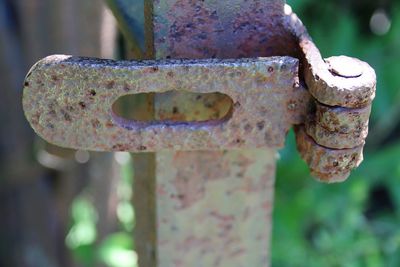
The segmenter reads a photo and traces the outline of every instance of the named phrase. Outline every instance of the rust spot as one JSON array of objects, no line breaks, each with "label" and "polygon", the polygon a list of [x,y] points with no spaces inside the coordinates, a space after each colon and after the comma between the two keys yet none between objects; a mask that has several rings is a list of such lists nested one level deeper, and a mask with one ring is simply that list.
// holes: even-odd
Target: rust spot
[{"label": "rust spot", "polygon": [[71,118],[70,114],[63,109],[61,109],[61,113],[63,116],[65,121],[71,122],[72,119]]},{"label": "rust spot", "polygon": [[80,109],[85,109],[86,107],[86,103],[82,101],[78,103],[80,104],[78,105],[82,108]]},{"label": "rust spot", "polygon": [[138,147],[138,150],[141,151],[147,150],[147,147],[142,145]]},{"label": "rust spot", "polygon": [[257,127],[259,131],[262,131],[263,130],[265,126],[265,122],[263,121],[261,121],[257,123]]},{"label": "rust spot", "polygon": [[50,109],[48,114],[52,116],[56,116],[56,113],[54,109]]},{"label": "rust spot", "polygon": [[123,144],[116,144],[112,146],[113,151],[114,150],[121,151],[127,151],[127,146]]},{"label": "rust spot", "polygon": [[71,122],[69,121],[71,121],[71,117],[68,113],[64,113],[64,117],[65,121]]},{"label": "rust spot", "polygon": [[114,87],[115,83],[115,81],[109,81],[108,83],[107,81],[106,88],[108,89],[112,89]]},{"label": "rust spot", "polygon": [[128,84],[126,82],[124,85],[124,88],[123,88],[125,92],[129,92],[130,90],[130,88]]},{"label": "rust spot", "polygon": [[93,121],[92,119],[92,126],[95,128],[100,128],[101,126],[101,124],[99,120],[98,119],[94,119]]},{"label": "rust spot", "polygon": [[244,126],[244,130],[248,133],[252,130],[253,127],[249,124],[247,124]]},{"label": "rust spot", "polygon": [[104,125],[108,128],[110,128],[114,127],[114,125],[111,121],[109,121]]},{"label": "rust spot", "polygon": [[244,142],[244,140],[239,138],[234,141],[238,144],[243,144]]},{"label": "rust spot", "polygon": [[92,89],[90,92],[91,97],[92,96],[96,96],[96,94],[97,94],[95,90]]},{"label": "rust spot", "polygon": [[37,124],[40,118],[40,115],[42,115],[38,112],[36,113],[32,116],[32,122],[33,124]]}]

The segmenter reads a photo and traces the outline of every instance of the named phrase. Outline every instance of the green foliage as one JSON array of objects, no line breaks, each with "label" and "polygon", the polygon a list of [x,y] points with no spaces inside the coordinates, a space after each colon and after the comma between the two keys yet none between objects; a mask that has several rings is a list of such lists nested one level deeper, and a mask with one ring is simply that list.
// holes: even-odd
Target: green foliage
[{"label": "green foliage", "polygon": [[119,232],[121,233],[116,233],[109,236],[102,243],[98,251],[98,254],[101,261],[111,267],[137,267],[137,254],[133,251],[132,236],[124,232]]},{"label": "green foliage", "polygon": [[84,192],[78,197],[74,201],[71,208],[71,213],[72,225],[66,239],[66,244],[72,251],[77,261],[86,267],[95,266],[99,263],[109,267],[137,267],[137,255],[134,249],[133,233],[132,232],[135,221],[135,215],[132,205],[130,201],[132,196],[132,184],[133,172],[131,158],[128,152],[119,152],[114,154],[116,162],[120,164],[121,174],[117,189],[118,203],[116,207],[116,212],[114,215],[120,223],[118,231],[110,234],[103,239],[99,241],[97,230],[98,214],[92,202],[89,192]]},{"label": "green foliage", "polygon": [[88,266],[93,262],[94,255],[93,248],[93,243],[95,242],[97,235],[96,229],[97,213],[95,209],[91,203],[86,199],[82,197],[77,197],[79,198],[75,199],[72,205],[72,216],[73,224],[66,238],[66,244],[69,248],[73,250],[77,258],[78,258],[84,263]]}]

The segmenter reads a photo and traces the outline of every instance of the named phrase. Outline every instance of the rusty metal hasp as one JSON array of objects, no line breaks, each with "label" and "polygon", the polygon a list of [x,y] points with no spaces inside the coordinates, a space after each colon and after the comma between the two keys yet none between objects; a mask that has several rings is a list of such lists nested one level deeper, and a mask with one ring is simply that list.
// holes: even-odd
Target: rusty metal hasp
[{"label": "rusty metal hasp", "polygon": [[[42,60],[35,65],[28,76],[24,93],[24,106],[28,120],[37,133],[50,142],[60,146],[80,149],[102,151],[157,151],[165,149],[178,150],[217,150],[246,148],[279,147],[283,145],[286,132],[294,121],[299,108],[305,109],[307,103],[298,95],[297,76],[298,60],[290,57],[226,60],[211,59],[207,60],[127,61],[100,60],[67,56],[51,56]],[[225,94],[232,100],[231,110],[224,118],[217,120],[178,123],[170,121],[144,122],[124,119],[113,112],[112,105],[119,97],[129,94],[170,92],[168,91],[202,93],[212,93],[217,92]]]},{"label": "rusty metal hasp", "polygon": [[[116,61],[64,56],[50,56],[38,62],[26,77],[23,101],[26,116],[37,133],[49,142],[65,147],[102,151],[107,151],[214,150],[254,148],[278,148],[283,146],[286,133],[295,125],[298,148],[303,158],[309,165],[314,176],[325,182],[341,181],[347,178],[351,170],[359,165],[362,160],[362,150],[368,130],[368,121],[371,109],[371,102],[375,95],[376,79],[373,69],[367,64],[356,59],[347,57],[334,57],[324,60],[302,24],[295,14],[282,12],[280,20],[273,20],[277,29],[274,43],[270,43],[268,50],[272,55],[289,55],[287,56],[246,59],[216,60]],[[145,93],[159,93],[168,91],[202,93],[223,93],[231,99],[232,105],[227,115],[221,119],[201,122],[176,122],[168,121],[142,122],[121,118],[112,111],[112,104],[122,95]]]}]

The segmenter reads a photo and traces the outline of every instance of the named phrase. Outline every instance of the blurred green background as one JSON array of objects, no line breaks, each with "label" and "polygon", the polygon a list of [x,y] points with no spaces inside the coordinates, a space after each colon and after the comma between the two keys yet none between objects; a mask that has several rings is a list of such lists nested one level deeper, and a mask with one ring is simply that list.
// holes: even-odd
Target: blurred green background
[{"label": "blurred green background", "polygon": [[[132,193],[132,159],[128,153],[104,154],[57,150],[39,141],[34,141],[34,135],[26,124],[19,106],[20,83],[6,82],[13,74],[21,82],[24,74],[35,60],[52,53],[67,53],[103,57],[115,57],[108,47],[99,47],[98,43],[121,41],[121,34],[113,33],[112,37],[88,41],[81,47],[75,44],[91,36],[74,31],[77,26],[84,25],[94,32],[89,21],[77,21],[68,17],[60,19],[72,26],[50,25],[44,20],[38,24],[43,31],[35,32],[29,28],[29,16],[20,11],[30,8],[37,11],[47,5],[52,13],[37,13],[36,17],[51,15],[56,22],[66,9],[54,1],[0,0],[1,70],[4,93],[0,112],[0,122],[11,125],[0,130],[0,149],[2,173],[0,181],[0,210],[2,214],[0,232],[0,266],[90,266],[135,267],[137,259],[132,238],[135,216],[131,201]],[[286,147],[279,153],[273,222],[272,267],[334,267],[339,266],[400,267],[400,18],[400,2],[393,0],[324,0],[292,0],[288,2],[303,21],[324,56],[347,55],[359,58],[371,64],[378,74],[378,93],[374,102],[364,162],[345,183],[330,185],[321,184],[312,179],[305,163],[300,159],[295,147],[293,132],[289,134]],[[98,0],[74,2],[76,8],[84,7],[97,15],[103,15],[102,28],[115,24],[106,8]],[[45,168],[39,170],[31,166],[36,157]],[[51,30],[51,26],[60,28],[60,32]],[[16,124],[15,115],[21,120]],[[35,47],[39,39],[44,41]],[[15,244],[6,240],[16,240]]]}]

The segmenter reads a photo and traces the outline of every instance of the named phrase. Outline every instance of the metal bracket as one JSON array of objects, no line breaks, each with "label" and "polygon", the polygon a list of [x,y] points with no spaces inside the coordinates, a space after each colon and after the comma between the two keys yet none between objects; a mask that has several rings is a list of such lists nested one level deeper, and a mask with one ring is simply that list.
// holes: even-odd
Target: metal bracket
[{"label": "metal bracket", "polygon": [[[37,63],[26,78],[23,101],[27,118],[38,134],[50,142],[60,146],[85,150],[108,151],[152,152],[166,149],[186,151],[195,150],[224,150],[229,149],[282,147],[286,133],[293,124],[300,123],[305,116],[309,100],[307,91],[298,84],[298,60],[290,57],[226,60],[211,59],[207,60],[127,61],[102,60],[67,56],[50,56]],[[227,117],[218,121],[192,122],[178,123],[170,121],[148,122],[129,121],[116,115],[111,108],[113,103],[122,95],[144,93],[159,93],[168,91],[202,93],[220,92],[230,97],[232,101],[231,110]]]},{"label": "metal bracket", "polygon": [[[166,149],[177,150],[205,150],[274,147],[282,147],[285,135],[292,125],[297,125],[296,130],[298,148],[303,158],[309,165],[313,174],[319,179],[326,182],[342,181],[347,178],[351,170],[359,165],[362,160],[362,150],[367,133],[371,102],[375,94],[376,78],[374,71],[368,64],[348,57],[336,57],[324,60],[299,19],[291,12],[271,19],[277,27],[277,31],[268,34],[276,39],[268,48],[272,54],[293,56],[266,58],[226,60],[136,61],[111,61],[63,56],[52,56],[44,59],[35,65],[26,78],[23,101],[26,116],[37,133],[50,142],[66,147],[106,151],[154,151]],[[163,92],[171,90],[203,93],[220,92],[229,96],[234,103],[229,118],[216,122],[190,123],[178,124],[170,122],[141,123],[123,120],[111,112],[111,105],[119,96],[135,93]],[[287,42],[285,49],[281,44]]]}]

